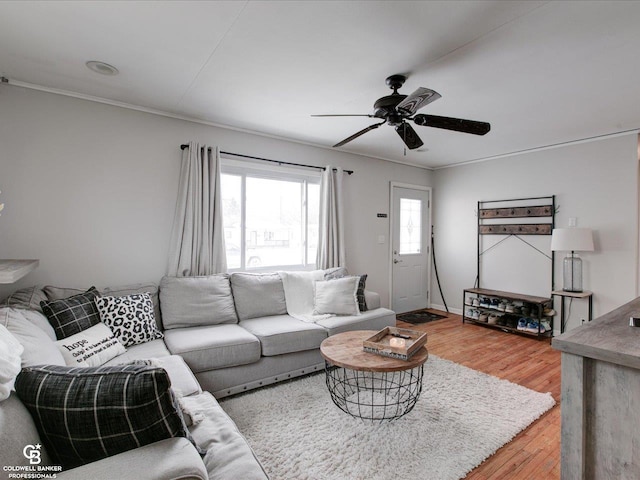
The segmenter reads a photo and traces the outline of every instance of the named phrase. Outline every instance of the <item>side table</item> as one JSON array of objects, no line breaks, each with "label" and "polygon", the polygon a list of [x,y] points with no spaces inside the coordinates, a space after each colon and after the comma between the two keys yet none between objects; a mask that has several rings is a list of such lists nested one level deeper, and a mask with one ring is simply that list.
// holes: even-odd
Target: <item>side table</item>
[{"label": "side table", "polygon": [[551,291],[551,296],[559,296],[561,299],[561,320],[560,324],[561,330],[561,334],[564,333],[565,327],[565,298],[588,298],[588,321],[591,322],[593,318],[593,292],[589,291],[577,292],[573,292],[561,290]]}]

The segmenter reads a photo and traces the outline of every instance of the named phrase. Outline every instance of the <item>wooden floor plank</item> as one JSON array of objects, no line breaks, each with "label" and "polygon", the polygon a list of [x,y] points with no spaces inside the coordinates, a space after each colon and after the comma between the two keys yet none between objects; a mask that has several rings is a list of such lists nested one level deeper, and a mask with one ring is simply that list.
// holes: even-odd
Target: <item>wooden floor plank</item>
[{"label": "wooden floor plank", "polygon": [[432,311],[448,318],[423,324],[411,324],[399,321],[397,326],[426,332],[428,336],[427,346],[430,353],[468,367],[512,382],[542,393],[550,392],[557,403],[554,407],[466,476],[466,480],[511,480],[528,479],[560,480],[560,352],[552,349],[549,340],[511,334],[473,324],[463,324],[460,316],[436,310]]}]

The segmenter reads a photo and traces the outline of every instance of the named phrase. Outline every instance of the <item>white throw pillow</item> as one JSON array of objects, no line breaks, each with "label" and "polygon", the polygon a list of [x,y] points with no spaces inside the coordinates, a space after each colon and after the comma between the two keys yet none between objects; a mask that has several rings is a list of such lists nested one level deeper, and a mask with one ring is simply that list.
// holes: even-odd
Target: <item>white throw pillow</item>
[{"label": "white throw pillow", "polygon": [[360,276],[352,276],[350,277],[344,277],[332,280],[318,281],[315,284],[315,289],[314,314],[356,315],[360,314],[357,297],[357,292]]},{"label": "white throw pillow", "polygon": [[99,323],[91,327],[78,333],[55,342],[65,361],[68,366],[81,367],[95,367],[100,366],[118,355],[125,353],[125,348],[114,336],[110,328],[103,323]]}]

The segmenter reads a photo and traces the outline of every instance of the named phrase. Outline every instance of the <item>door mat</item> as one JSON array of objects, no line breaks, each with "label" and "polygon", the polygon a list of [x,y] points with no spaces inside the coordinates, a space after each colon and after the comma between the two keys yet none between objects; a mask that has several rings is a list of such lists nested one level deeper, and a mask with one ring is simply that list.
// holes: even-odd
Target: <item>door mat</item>
[{"label": "door mat", "polygon": [[396,319],[404,322],[414,324],[420,324],[442,319],[447,318],[446,315],[441,315],[430,312],[426,310],[417,310],[419,311],[409,312],[397,315]]}]

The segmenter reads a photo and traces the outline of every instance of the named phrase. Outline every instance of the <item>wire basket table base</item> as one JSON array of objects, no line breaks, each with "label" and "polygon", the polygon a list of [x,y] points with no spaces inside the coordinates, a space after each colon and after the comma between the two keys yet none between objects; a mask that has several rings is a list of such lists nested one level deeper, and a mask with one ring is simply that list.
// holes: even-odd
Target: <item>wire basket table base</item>
[{"label": "wire basket table base", "polygon": [[363,371],[334,366],[325,361],[326,384],[334,404],[344,412],[354,417],[375,422],[392,421],[405,415],[413,409],[421,394],[424,364],[406,370],[386,372]]}]

